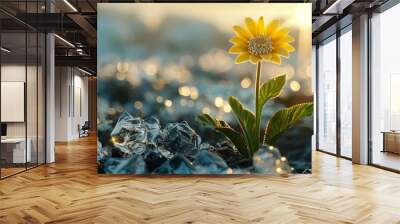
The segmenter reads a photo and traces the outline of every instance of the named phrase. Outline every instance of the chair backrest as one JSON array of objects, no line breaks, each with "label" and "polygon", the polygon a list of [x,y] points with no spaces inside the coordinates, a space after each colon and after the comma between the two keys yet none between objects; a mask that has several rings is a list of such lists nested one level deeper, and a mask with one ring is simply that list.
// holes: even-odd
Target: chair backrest
[{"label": "chair backrest", "polygon": [[83,124],[82,128],[86,128],[89,129],[90,128],[90,124],[89,121],[85,121],[84,126]]}]

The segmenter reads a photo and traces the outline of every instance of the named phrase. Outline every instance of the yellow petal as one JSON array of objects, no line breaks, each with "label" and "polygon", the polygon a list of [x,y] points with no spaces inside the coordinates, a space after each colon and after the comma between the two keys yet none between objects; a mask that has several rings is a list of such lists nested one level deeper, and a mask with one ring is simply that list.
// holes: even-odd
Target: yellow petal
[{"label": "yellow petal", "polygon": [[235,60],[235,63],[240,64],[238,63],[242,63],[249,60],[250,56],[248,53],[243,53],[239,55],[238,55]]},{"label": "yellow petal", "polygon": [[256,23],[252,18],[248,17],[246,17],[245,20],[246,25],[248,30],[252,35],[254,37],[258,36],[257,24]]},{"label": "yellow petal", "polygon": [[265,31],[265,34],[269,36],[274,32],[276,31],[279,26],[280,23],[279,20],[272,20],[268,25]]},{"label": "yellow petal", "polygon": [[240,37],[246,40],[248,40],[250,38],[250,34],[246,30],[239,26],[234,26],[233,28],[238,37]]},{"label": "yellow petal", "polygon": [[288,35],[281,40],[284,41],[288,43],[290,43],[294,41],[295,40],[292,36]]},{"label": "yellow petal", "polygon": [[272,56],[272,54],[268,54],[266,55],[262,55],[262,57],[263,59],[268,61],[271,60]]},{"label": "yellow petal", "polygon": [[271,34],[272,39],[282,38],[288,35],[290,31],[288,28],[283,28]]},{"label": "yellow petal", "polygon": [[248,45],[248,41],[245,40],[239,37],[232,37],[234,38],[230,38],[229,41],[230,42],[237,45],[242,45],[246,46]]},{"label": "yellow petal", "polygon": [[247,48],[246,48],[242,46],[234,45],[227,51],[230,53],[238,53],[247,52]]},{"label": "yellow petal", "polygon": [[296,51],[295,50],[295,49],[292,45],[288,44],[283,44],[282,47],[286,49],[289,53],[292,52]]},{"label": "yellow petal", "polygon": [[279,55],[275,54],[273,54],[270,60],[272,62],[276,64],[281,64],[281,57],[280,59]]},{"label": "yellow petal", "polygon": [[258,28],[259,34],[264,34],[264,30],[265,28],[263,16],[261,16],[258,21]]},{"label": "yellow petal", "polygon": [[259,56],[254,55],[250,55],[250,59],[251,63],[256,64],[261,60],[261,57]]},{"label": "yellow petal", "polygon": [[277,52],[279,54],[287,58],[289,57],[289,51],[288,50],[284,48],[280,48]]}]

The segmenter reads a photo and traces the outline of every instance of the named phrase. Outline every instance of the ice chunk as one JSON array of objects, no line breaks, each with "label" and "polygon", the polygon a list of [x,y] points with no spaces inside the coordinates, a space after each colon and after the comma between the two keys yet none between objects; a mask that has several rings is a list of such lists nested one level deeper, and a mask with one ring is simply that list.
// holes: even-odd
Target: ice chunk
[{"label": "ice chunk", "polygon": [[107,158],[104,165],[104,169],[105,173],[118,174],[143,174],[147,173],[146,170],[146,166],[145,161],[144,161],[142,156],[137,154],[134,154],[130,156],[131,157],[120,159],[122,158]]},{"label": "ice chunk", "polygon": [[258,151],[254,154],[253,159],[253,163],[255,172],[265,174],[282,175],[286,175],[290,173],[291,172],[291,168],[286,158],[281,156],[281,154],[279,150],[275,147],[271,146],[266,146],[262,145]]},{"label": "ice chunk", "polygon": [[160,125],[158,120],[154,117],[152,117],[147,120],[146,121],[142,119],[137,117],[132,117],[128,112],[124,112],[119,118],[117,123],[111,133],[111,136],[113,144],[124,153],[129,155],[133,153],[137,154],[141,154],[146,151],[147,145],[152,144],[156,144],[156,140],[159,135],[160,131]]},{"label": "ice chunk", "polygon": [[160,123],[158,119],[153,116],[148,119],[146,119],[144,123],[147,134],[147,142],[150,143],[156,144],[160,134]]},{"label": "ice chunk", "polygon": [[195,168],[195,172],[199,174],[217,174],[227,172],[225,171],[229,168],[228,167],[226,163],[222,158],[215,154],[206,150],[201,150],[200,152],[196,154],[195,158],[193,163]]},{"label": "ice chunk", "polygon": [[196,154],[198,150],[201,140],[200,136],[190,127],[186,121],[184,121],[177,123],[171,123],[167,124],[163,131],[164,140],[163,140],[166,147],[168,151],[175,153],[180,153],[186,156],[192,156]]},{"label": "ice chunk", "polygon": [[166,161],[159,167],[154,170],[153,173],[160,174],[192,174],[194,170],[194,168],[191,162],[182,155],[178,154],[171,159],[167,161]]}]

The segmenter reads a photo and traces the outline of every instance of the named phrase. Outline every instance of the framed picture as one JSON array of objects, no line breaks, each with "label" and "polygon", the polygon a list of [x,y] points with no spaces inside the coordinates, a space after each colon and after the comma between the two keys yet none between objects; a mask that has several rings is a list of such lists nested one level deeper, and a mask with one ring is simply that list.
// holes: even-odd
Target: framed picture
[{"label": "framed picture", "polygon": [[311,4],[221,3],[144,3],[122,4],[100,3],[98,8],[98,173],[119,174],[266,174],[287,176],[291,173],[311,173],[311,139],[313,132],[313,102],[311,58],[312,53],[311,38]]}]

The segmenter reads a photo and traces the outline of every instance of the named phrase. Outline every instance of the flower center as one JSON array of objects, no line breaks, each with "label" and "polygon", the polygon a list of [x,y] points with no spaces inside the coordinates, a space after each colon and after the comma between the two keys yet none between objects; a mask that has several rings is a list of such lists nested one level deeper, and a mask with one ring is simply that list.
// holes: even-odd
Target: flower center
[{"label": "flower center", "polygon": [[273,49],[271,38],[266,36],[259,36],[261,37],[256,37],[252,39],[249,40],[248,45],[248,50],[251,54],[256,55],[263,55],[271,53]]}]

